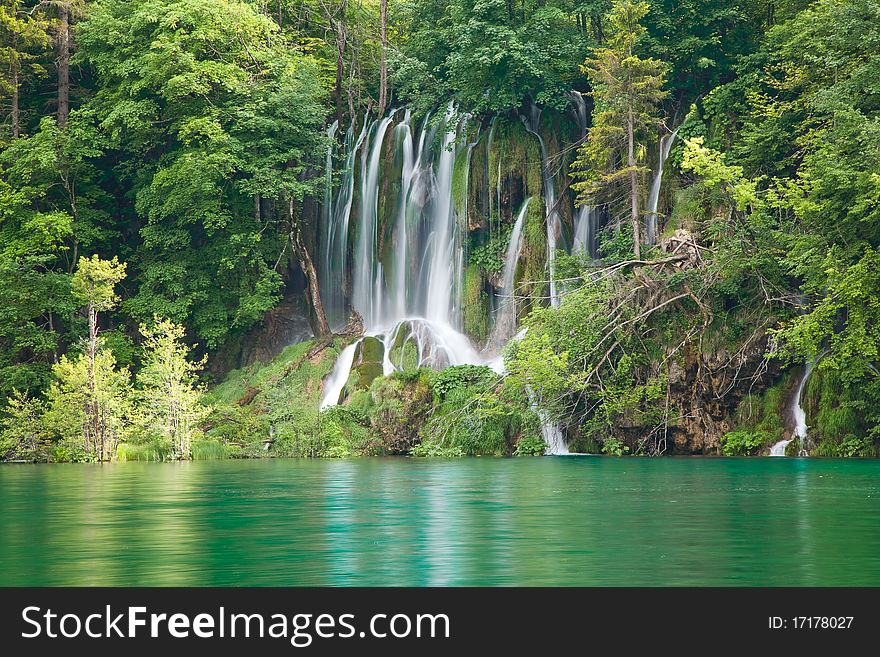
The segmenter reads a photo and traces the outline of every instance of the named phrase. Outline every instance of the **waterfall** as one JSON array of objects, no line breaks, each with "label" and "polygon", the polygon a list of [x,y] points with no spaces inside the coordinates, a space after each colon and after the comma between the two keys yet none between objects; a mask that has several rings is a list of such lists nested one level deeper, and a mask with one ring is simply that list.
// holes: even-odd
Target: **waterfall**
[{"label": "waterfall", "polygon": [[516,327],[516,302],[514,294],[514,278],[522,247],[523,226],[529,204],[532,199],[529,197],[523,202],[512,230],[505,257],[501,286],[498,292],[493,330],[488,343],[492,349],[498,350],[514,335]]},{"label": "waterfall", "polygon": [[806,423],[806,414],[802,405],[803,393],[809,378],[815,365],[815,361],[811,361],[805,364],[804,370],[792,398],[792,413],[795,424],[794,429],[794,438],[786,440],[781,440],[772,446],[770,452],[770,456],[784,456],[787,445],[795,438],[799,439],[801,443],[799,455],[804,456],[808,455],[805,443],[808,433],[808,426]]},{"label": "waterfall", "polygon": [[546,145],[540,133],[540,126],[541,110],[532,102],[529,117],[521,117],[526,129],[537,138],[540,147],[542,166],[543,194],[546,208],[545,215],[547,230],[547,259],[550,282],[550,301],[553,308],[558,308],[560,304],[560,299],[557,293],[557,284],[555,278],[555,260],[558,244],[561,239],[561,221],[558,213],[556,193],[551,164],[547,151]]},{"label": "waterfall", "polygon": [[596,206],[585,205],[579,207],[575,218],[575,230],[573,240],[572,254],[581,251],[586,252],[591,258],[595,258],[598,252],[597,245],[597,237],[600,215],[600,208]]},{"label": "waterfall", "polygon": [[363,319],[365,326],[372,326],[379,318],[379,310],[382,306],[382,287],[376,285],[378,268],[377,247],[378,201],[380,165],[385,133],[392,120],[391,114],[374,124],[361,155],[362,176],[361,181],[361,204],[356,249],[355,267],[353,273],[353,290],[352,303]]},{"label": "waterfall", "polygon": [[[491,159],[497,120],[499,116],[495,115],[490,121],[490,125],[487,140],[486,157],[485,176],[487,183],[487,190],[488,208],[487,212],[489,236],[491,241],[492,234],[495,230],[495,224],[500,221],[500,203],[493,207],[493,190],[491,184]],[[497,186],[500,190],[500,179]]]},{"label": "waterfall", "polygon": [[[441,369],[450,365],[483,364],[485,360],[460,330],[460,303],[464,264],[463,229],[453,199],[453,179],[457,157],[469,157],[473,144],[464,143],[466,120],[455,122],[456,108],[451,104],[447,108],[441,130],[430,128],[426,117],[415,146],[409,112],[393,130],[393,143],[400,160],[400,190],[391,229],[392,248],[383,248],[387,262],[383,262],[379,249],[378,195],[382,176],[398,174],[380,170],[385,137],[392,120],[391,115],[373,124],[361,150],[362,193],[355,256],[353,304],[364,319],[365,336],[377,337],[384,346],[383,371],[386,375],[397,369],[405,369],[404,359],[410,347],[415,355],[413,366]],[[354,366],[354,348],[345,348],[325,384],[321,408],[336,405]]]},{"label": "waterfall", "polygon": [[[406,269],[408,240],[407,224],[408,196],[414,173],[418,164],[415,159],[415,152],[410,124],[411,118],[411,112],[407,109],[403,122],[395,127],[396,144],[402,155],[401,168],[401,182],[393,237],[395,269],[394,273],[394,288],[392,293],[395,305],[393,311],[398,316],[402,316],[406,313],[407,291],[407,267]],[[420,143],[420,152],[424,143]]]},{"label": "waterfall", "polygon": [[805,365],[804,372],[795,394],[794,402],[795,435],[802,441],[801,451],[805,453],[803,442],[807,437],[808,429],[806,422],[806,413],[802,406],[803,391],[814,367],[814,362],[812,361]]},{"label": "waterfall", "polygon": [[670,134],[663,136],[660,141],[659,148],[659,156],[658,167],[655,173],[649,195],[645,240],[648,245],[654,245],[657,239],[658,225],[658,218],[657,213],[661,188],[664,166],[677,135],[679,128],[678,128]]},{"label": "waterfall", "polygon": [[332,372],[324,382],[324,392],[319,409],[323,410],[328,407],[333,406],[339,403],[339,399],[343,389],[348,380],[351,370],[355,353],[358,343],[353,343],[345,348],[337,359]]},{"label": "waterfall", "polygon": [[[391,115],[365,123],[356,140],[351,126],[346,134],[345,157],[338,196],[324,213],[327,241],[324,262],[336,287],[330,293],[341,291],[347,276],[333,273],[334,262],[345,266],[348,244],[356,158],[360,158],[360,200],[355,218],[351,302],[364,321],[364,337],[343,349],[325,383],[320,409],[338,404],[352,375],[359,344],[365,337],[376,338],[382,345],[381,370],[384,375],[418,366],[436,369],[465,364],[487,365],[501,373],[504,363],[496,353],[516,329],[516,307],[512,300],[516,268],[523,246],[525,221],[531,199],[526,199],[518,211],[506,253],[498,307],[487,354],[481,355],[461,330],[461,305],[467,223],[467,205],[454,200],[468,197],[467,172],[474,143],[467,140],[468,115],[459,119],[454,106],[449,104],[438,127],[431,127],[427,116],[416,133],[410,111],[395,125]],[[535,106],[525,127],[537,137],[541,151],[552,305],[559,306],[553,263],[561,237],[561,219],[556,208],[556,191],[545,144],[539,132],[540,112]],[[531,394],[533,407],[540,417],[548,454],[568,454],[562,429],[538,408],[540,397]],[[393,187],[400,183],[392,210],[379,215],[379,192]],[[399,167],[381,166],[390,146]],[[494,212],[500,213],[500,177]],[[332,152],[328,157],[328,169],[332,164]]]},{"label": "waterfall", "polygon": [[344,145],[345,157],[341,173],[340,184],[335,200],[328,200],[332,195],[332,159],[333,139],[339,127],[334,123],[328,131],[331,142],[328,147],[325,199],[319,261],[319,272],[321,287],[321,296],[325,311],[332,326],[338,327],[346,322],[346,306],[345,293],[348,277],[348,243],[349,223],[354,193],[354,166],[356,155],[365,137],[369,125],[365,118],[361,131],[355,139],[353,123],[347,131]]},{"label": "waterfall", "polygon": [[321,225],[319,229],[320,250],[319,265],[319,283],[321,287],[321,297],[328,320],[333,323],[339,320],[338,315],[342,309],[343,301],[340,288],[333,290],[329,284],[334,274],[331,259],[331,250],[333,219],[333,155],[335,143],[335,136],[338,129],[338,122],[334,121],[329,127],[326,134],[328,141],[325,159],[325,183]]},{"label": "waterfall", "polygon": [[452,189],[453,175],[456,153],[454,146],[457,134],[448,125],[455,108],[450,103],[446,115],[447,126],[443,136],[435,175],[436,187],[431,214],[432,233],[423,256],[423,262],[429,263],[426,292],[424,296],[426,318],[432,321],[450,324],[455,310],[452,306],[455,289],[460,280],[455,269],[459,261],[457,248],[460,248],[453,211]]},{"label": "waterfall", "polygon": [[[592,258],[596,257],[598,252],[597,237],[601,215],[598,207],[590,205],[583,205],[577,208],[574,221],[574,231],[572,249],[572,253],[582,251]],[[571,91],[569,96],[572,101],[572,112],[580,131],[581,144],[586,141],[588,129],[588,115],[585,101],[582,94],[576,91]]]},{"label": "waterfall", "polygon": [[542,435],[547,446],[546,454],[551,455],[566,455],[570,454],[561,429],[558,423],[555,423],[548,420],[542,411],[536,411],[542,423],[541,427]]}]

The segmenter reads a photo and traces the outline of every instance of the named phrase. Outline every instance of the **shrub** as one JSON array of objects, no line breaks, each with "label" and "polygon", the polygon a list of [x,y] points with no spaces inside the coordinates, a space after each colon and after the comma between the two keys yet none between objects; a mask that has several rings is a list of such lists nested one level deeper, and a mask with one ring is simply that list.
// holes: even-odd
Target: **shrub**
[{"label": "shrub", "polygon": [[521,437],[514,452],[514,456],[540,456],[544,455],[546,448],[546,444],[542,437],[533,435],[529,435]]},{"label": "shrub", "polygon": [[721,439],[722,453],[726,456],[736,456],[753,455],[769,444],[772,443],[775,437],[772,433],[761,431],[747,431],[741,430],[726,433]]},{"label": "shrub", "polygon": [[465,455],[461,448],[455,445],[447,446],[432,442],[423,442],[412,449],[412,455],[417,457],[440,458],[457,458]]},{"label": "shrub", "polygon": [[617,456],[622,456],[629,453],[630,449],[624,442],[616,438],[611,437],[604,440],[602,444],[602,452],[608,455]]}]

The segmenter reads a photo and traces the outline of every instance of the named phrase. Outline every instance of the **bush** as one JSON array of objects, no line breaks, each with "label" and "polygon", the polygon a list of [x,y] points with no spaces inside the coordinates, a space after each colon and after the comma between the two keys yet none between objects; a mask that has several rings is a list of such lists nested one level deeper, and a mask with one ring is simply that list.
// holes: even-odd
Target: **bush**
[{"label": "bush", "polygon": [[234,447],[216,438],[202,438],[193,441],[191,447],[193,460],[218,460],[228,458],[238,450]]},{"label": "bush", "polygon": [[490,380],[496,376],[492,370],[486,366],[468,365],[461,365],[448,367],[436,375],[432,384],[434,394],[441,399],[454,390]]},{"label": "bush", "polygon": [[533,435],[521,437],[514,452],[514,456],[540,456],[544,455],[546,448],[546,444],[542,437]]},{"label": "bush", "polygon": [[417,457],[438,458],[457,458],[465,456],[461,448],[457,446],[444,446],[437,443],[429,442],[424,442],[412,448],[412,455]]},{"label": "bush", "polygon": [[866,436],[858,437],[852,434],[847,434],[841,442],[838,442],[832,438],[827,437],[820,441],[816,448],[812,452],[812,456],[829,457],[845,457],[849,458],[858,457],[877,457],[877,449],[870,437]]},{"label": "bush", "polygon": [[761,431],[735,431],[726,433],[721,439],[722,453],[726,456],[736,456],[753,455],[757,453],[766,446],[773,442],[775,437],[772,433]]},{"label": "bush", "polygon": [[630,452],[630,448],[620,440],[612,437],[604,440],[602,444],[602,452],[608,455],[616,456],[620,457]]}]

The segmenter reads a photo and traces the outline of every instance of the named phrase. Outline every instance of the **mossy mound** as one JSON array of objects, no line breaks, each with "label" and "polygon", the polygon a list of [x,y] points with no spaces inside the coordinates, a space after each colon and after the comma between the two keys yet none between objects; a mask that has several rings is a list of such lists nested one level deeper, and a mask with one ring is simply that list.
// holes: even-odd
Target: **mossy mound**
[{"label": "mossy mound", "polygon": [[346,397],[356,390],[364,390],[369,388],[373,381],[383,375],[384,346],[381,340],[372,336],[367,336],[362,339],[356,348],[353,363],[351,374],[345,388],[344,396]]},{"label": "mossy mound", "polygon": [[[208,391],[208,399],[215,409],[208,422],[206,439],[225,445],[226,456],[321,456],[323,449],[319,404],[323,389],[322,383],[332,370],[338,355],[346,344],[340,339],[326,346],[316,345],[314,340],[288,346],[278,357],[267,363],[258,363],[230,373],[225,381]],[[209,452],[220,453],[216,446],[205,443],[198,448],[203,459]]]}]

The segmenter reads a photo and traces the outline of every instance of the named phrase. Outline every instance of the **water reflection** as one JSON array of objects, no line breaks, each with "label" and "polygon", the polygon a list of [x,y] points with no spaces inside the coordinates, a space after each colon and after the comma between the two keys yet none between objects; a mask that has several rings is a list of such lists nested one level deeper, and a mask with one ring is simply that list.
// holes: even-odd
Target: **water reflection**
[{"label": "water reflection", "polygon": [[0,465],[0,585],[880,585],[880,461],[800,459],[668,459],[546,458],[437,460],[385,459],[339,461],[259,461],[91,465]]}]

